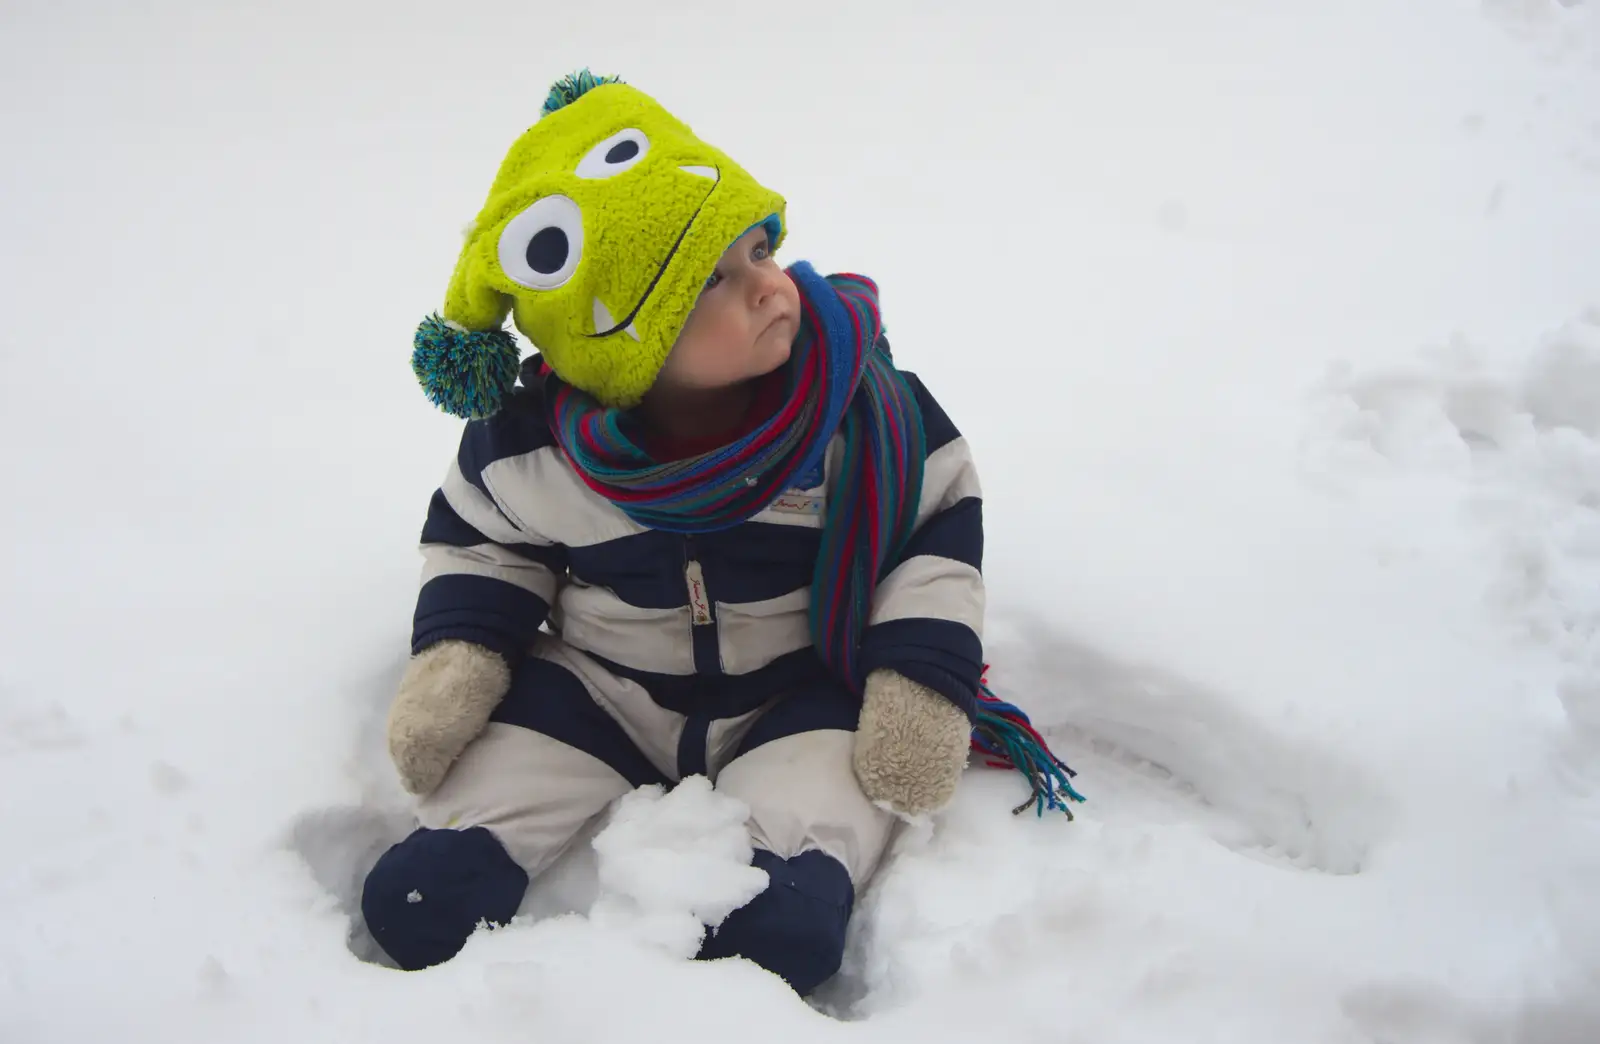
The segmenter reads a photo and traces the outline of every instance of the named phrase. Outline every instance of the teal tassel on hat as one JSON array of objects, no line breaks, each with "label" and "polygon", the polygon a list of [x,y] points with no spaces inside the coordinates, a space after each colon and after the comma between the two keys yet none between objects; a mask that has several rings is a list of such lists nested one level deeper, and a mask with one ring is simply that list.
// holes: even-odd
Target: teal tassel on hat
[{"label": "teal tassel on hat", "polygon": [[610,83],[621,83],[620,78],[615,76],[596,75],[586,67],[564,77],[553,84],[542,108],[542,115],[548,115],[564,107],[595,88]]},{"label": "teal tassel on hat", "polygon": [[423,320],[416,331],[412,361],[413,371],[430,401],[448,413],[470,420],[488,417],[498,411],[515,383],[520,363],[520,351],[514,338],[504,330],[469,331],[434,314]]}]

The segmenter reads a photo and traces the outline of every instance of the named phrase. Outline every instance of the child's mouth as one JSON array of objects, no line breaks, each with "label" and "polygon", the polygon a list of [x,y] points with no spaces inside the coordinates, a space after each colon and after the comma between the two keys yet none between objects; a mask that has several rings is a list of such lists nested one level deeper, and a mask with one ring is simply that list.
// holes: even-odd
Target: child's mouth
[{"label": "child's mouth", "polygon": [[787,314],[780,314],[772,319],[761,331],[757,336],[756,341],[758,343],[774,332],[783,323],[793,323],[793,318]]}]

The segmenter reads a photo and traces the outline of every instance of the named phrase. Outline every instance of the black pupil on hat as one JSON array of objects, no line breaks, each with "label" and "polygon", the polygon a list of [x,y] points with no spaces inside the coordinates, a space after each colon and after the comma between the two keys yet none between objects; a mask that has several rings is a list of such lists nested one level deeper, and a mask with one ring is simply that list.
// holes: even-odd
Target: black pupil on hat
[{"label": "black pupil on hat", "polygon": [[611,147],[604,158],[608,164],[618,164],[634,158],[639,153],[639,146],[635,141],[625,140]]},{"label": "black pupil on hat", "polygon": [[533,271],[547,275],[558,271],[565,263],[568,253],[568,237],[562,229],[553,226],[542,229],[531,238],[526,251],[526,261]]}]

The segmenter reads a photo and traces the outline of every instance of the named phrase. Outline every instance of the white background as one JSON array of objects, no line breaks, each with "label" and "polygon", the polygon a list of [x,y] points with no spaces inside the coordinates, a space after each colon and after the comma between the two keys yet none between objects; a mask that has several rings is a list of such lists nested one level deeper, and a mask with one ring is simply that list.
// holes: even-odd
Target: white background
[{"label": "white background", "polygon": [[[493,3],[0,4],[0,535],[0,1040],[821,1040],[1575,1042],[1600,1033],[1600,323],[1600,10],[1583,0],[844,4]],[[427,406],[408,369],[411,331],[441,300],[460,239],[507,146],[536,116],[551,80],[584,64],[641,86],[790,200],[788,258],[875,276],[898,362],[921,374],[971,440],[986,482],[992,680],[1044,724],[1090,798],[1076,823],[1009,817],[1019,780],[977,767],[932,831],[908,831],[858,910],[845,970],[811,1007],[751,964],[682,961],[629,926],[628,902],[477,936],[451,965],[409,976],[352,957],[350,902],[363,865],[403,824],[379,730],[406,648],[424,506],[451,457],[460,425]],[[593,897],[592,865],[536,895],[543,913]],[[621,856],[668,852],[683,835],[649,828],[616,839]]]}]

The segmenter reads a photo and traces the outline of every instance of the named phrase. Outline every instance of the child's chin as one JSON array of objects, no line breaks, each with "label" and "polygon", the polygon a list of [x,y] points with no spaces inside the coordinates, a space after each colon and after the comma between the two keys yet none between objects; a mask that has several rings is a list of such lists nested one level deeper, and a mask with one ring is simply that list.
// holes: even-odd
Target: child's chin
[{"label": "child's chin", "polygon": [[786,340],[778,340],[770,345],[757,344],[755,352],[757,361],[754,376],[763,376],[772,372],[784,364],[789,360],[791,351],[790,343]]}]

